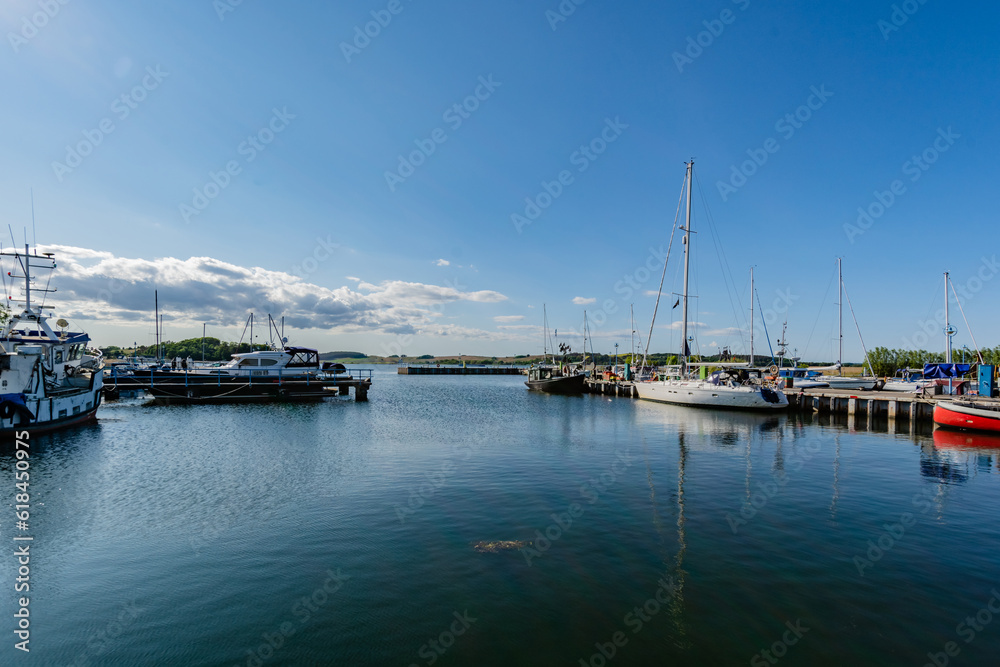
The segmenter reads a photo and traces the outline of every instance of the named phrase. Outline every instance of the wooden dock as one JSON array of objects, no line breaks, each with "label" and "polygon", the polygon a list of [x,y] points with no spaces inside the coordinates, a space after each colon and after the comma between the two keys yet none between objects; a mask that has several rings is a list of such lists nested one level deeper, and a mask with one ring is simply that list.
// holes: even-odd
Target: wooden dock
[{"label": "wooden dock", "polygon": [[639,398],[632,381],[600,380],[602,379],[587,379],[585,382],[585,393],[617,396],[633,398]]},{"label": "wooden dock", "polygon": [[441,366],[416,364],[418,365],[399,365],[396,372],[401,375],[522,375],[525,368],[517,366]]}]

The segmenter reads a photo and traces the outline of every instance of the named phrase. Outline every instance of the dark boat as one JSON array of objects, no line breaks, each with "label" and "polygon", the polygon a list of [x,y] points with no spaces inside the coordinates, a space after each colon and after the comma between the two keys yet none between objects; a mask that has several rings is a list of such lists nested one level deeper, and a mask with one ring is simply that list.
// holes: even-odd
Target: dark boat
[{"label": "dark boat", "polygon": [[528,379],[525,383],[530,390],[559,394],[583,394],[585,374],[563,375],[560,369],[547,367],[536,367],[528,370]]}]

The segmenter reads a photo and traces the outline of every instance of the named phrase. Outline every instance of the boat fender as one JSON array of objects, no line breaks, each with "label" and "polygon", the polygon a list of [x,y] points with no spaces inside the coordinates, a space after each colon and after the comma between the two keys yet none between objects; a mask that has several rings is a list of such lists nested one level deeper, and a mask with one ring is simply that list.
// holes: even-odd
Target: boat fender
[{"label": "boat fender", "polygon": [[6,420],[10,419],[14,416],[15,412],[15,404],[10,401],[4,400],[0,405],[0,418]]}]

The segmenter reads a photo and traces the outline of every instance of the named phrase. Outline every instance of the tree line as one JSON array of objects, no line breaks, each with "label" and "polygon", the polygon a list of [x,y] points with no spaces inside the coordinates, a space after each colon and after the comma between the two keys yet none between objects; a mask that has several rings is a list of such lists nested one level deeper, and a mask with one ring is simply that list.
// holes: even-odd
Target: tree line
[{"label": "tree line", "polygon": [[[222,341],[220,339],[207,337],[203,339],[199,337],[176,342],[170,341],[161,344],[160,357],[168,359],[179,357],[183,359],[190,357],[197,361],[203,360],[203,340],[204,342],[204,361],[229,361],[232,354],[269,349],[267,345],[261,344],[255,344],[252,348],[249,343],[241,343]],[[100,348],[105,358],[131,357],[131,356],[156,357],[156,345],[146,345],[135,348],[123,348],[116,346],[109,346]]]},{"label": "tree line", "polygon": [[[915,350],[893,349],[882,347],[876,347],[867,354],[873,374],[877,376],[894,376],[897,371],[907,368],[922,368],[927,363],[945,363],[945,352],[930,352],[926,350]],[[996,366],[1000,364],[1000,345],[993,348],[982,348],[983,363]],[[963,350],[953,350],[952,359],[953,363],[962,363],[964,353],[964,363],[974,364],[978,361],[975,351]]]}]

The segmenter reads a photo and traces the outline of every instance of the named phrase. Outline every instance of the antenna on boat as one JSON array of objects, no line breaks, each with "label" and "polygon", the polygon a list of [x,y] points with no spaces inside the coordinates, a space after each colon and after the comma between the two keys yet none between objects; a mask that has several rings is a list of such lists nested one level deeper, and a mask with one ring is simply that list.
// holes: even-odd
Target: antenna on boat
[{"label": "antenna on boat", "polygon": [[37,239],[35,223],[35,218],[33,198],[33,189],[29,189],[31,201],[32,226],[33,228],[33,245],[37,246]]}]

